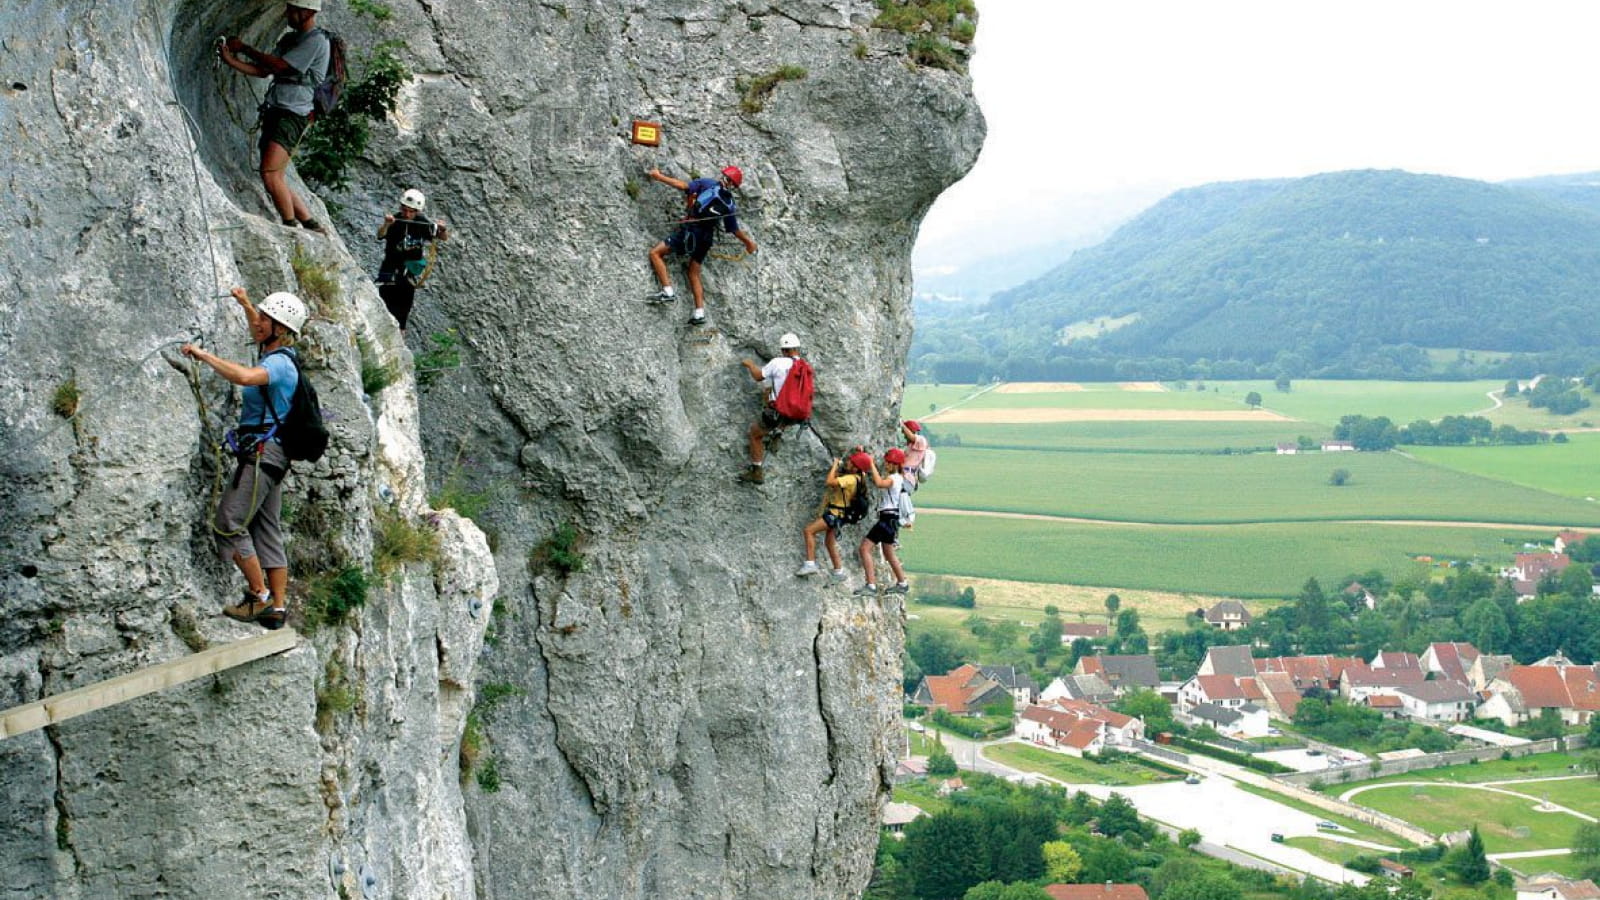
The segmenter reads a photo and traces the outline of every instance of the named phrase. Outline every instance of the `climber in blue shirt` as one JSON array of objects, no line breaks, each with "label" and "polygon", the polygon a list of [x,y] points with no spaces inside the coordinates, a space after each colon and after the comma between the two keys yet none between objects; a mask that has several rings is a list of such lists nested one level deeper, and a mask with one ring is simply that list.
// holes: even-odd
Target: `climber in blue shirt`
[{"label": "climber in blue shirt", "polygon": [[675,297],[665,259],[669,253],[688,257],[687,275],[695,307],[688,324],[699,325],[705,323],[705,314],[701,267],[714,242],[718,224],[741,241],[749,255],[757,252],[757,244],[738,225],[733,190],[742,184],[742,171],[733,165],[723,168],[717,179],[699,178],[686,182],[665,175],[656,168],[647,173],[651,179],[685,192],[687,214],[674,231],[649,251],[649,259],[660,286],[659,292],[649,298],[654,302],[671,302]]}]

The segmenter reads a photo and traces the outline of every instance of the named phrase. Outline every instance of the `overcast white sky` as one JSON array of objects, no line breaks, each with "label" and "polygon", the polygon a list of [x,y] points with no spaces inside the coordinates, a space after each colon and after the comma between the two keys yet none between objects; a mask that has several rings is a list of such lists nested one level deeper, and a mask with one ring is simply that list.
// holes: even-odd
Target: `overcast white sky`
[{"label": "overcast white sky", "polygon": [[972,73],[990,131],[977,167],[939,200],[923,225],[922,243],[958,245],[986,232],[1014,242],[1050,238],[1060,213],[1096,195],[1183,187],[1215,181],[1302,175],[1355,168],[1391,168],[1492,180],[1600,169],[1600,0],[977,0],[980,20]]}]

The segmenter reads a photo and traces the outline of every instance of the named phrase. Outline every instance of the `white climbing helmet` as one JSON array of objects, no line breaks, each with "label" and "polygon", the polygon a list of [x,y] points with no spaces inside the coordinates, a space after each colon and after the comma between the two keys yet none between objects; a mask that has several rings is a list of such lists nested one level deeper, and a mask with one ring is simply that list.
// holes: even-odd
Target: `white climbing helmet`
[{"label": "white climbing helmet", "polygon": [[295,7],[308,10],[315,12],[320,12],[322,8],[322,0],[287,0],[286,6]]},{"label": "white climbing helmet", "polygon": [[280,291],[268,295],[258,306],[258,312],[283,325],[298,336],[308,317],[308,312],[304,303],[294,294]]},{"label": "white climbing helmet", "polygon": [[780,350],[799,349],[801,346],[801,342],[798,336],[792,333],[785,333],[780,339],[779,346]]},{"label": "white climbing helmet", "polygon": [[408,189],[403,194],[401,200],[401,206],[418,211],[422,211],[425,207],[426,201],[425,195],[420,191],[416,189]]}]

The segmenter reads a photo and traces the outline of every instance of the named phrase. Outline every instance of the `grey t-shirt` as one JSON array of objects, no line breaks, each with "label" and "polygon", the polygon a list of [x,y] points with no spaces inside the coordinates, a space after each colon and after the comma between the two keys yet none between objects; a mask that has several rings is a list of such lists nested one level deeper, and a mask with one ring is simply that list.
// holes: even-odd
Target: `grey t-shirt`
[{"label": "grey t-shirt", "polygon": [[295,69],[296,73],[274,76],[265,98],[266,106],[281,108],[302,116],[310,115],[313,109],[314,87],[325,79],[330,59],[330,42],[320,28],[307,32],[289,31],[277,43],[273,54],[282,58]]}]

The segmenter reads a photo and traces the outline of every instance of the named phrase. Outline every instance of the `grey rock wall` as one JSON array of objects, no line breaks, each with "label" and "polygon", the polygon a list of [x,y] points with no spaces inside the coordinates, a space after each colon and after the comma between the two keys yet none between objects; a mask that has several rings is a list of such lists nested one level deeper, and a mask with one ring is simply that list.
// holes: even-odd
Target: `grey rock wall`
[{"label": "grey rock wall", "polygon": [[[0,704],[13,705],[252,632],[215,615],[239,579],[211,553],[205,518],[215,466],[205,442],[234,407],[219,377],[202,375],[203,425],[188,383],[167,361],[176,342],[198,334],[236,359],[249,353],[242,321],[222,290],[241,282],[258,295],[295,284],[294,254],[328,269],[340,289],[318,305],[306,352],[337,432],[331,458],[292,478],[300,568],[370,562],[378,511],[388,509],[441,536],[440,562],[411,565],[379,587],[350,626],[323,628],[288,654],[0,744],[0,896],[751,897],[854,897],[868,877],[899,711],[900,606],[793,579],[801,527],[816,506],[826,454],[814,437],[790,433],[771,455],[765,486],[735,485],[758,395],[738,359],[765,359],[784,330],[800,333],[820,378],[816,427],[834,447],[890,441],[910,334],[909,253],[922,212],[975,158],[983,128],[963,75],[908,66],[903,38],[871,29],[871,2],[391,2],[391,20],[377,25],[332,0],[323,18],[361,48],[400,36],[415,77],[332,210],[341,240],[276,227],[233,114],[254,106],[243,78],[211,65],[207,44],[222,31],[270,44],[282,6],[264,0],[26,3],[0,14],[0,173],[6,184],[0,298]],[[687,329],[688,303],[649,308],[645,250],[669,230],[679,199],[642,176],[651,164],[684,178],[730,162],[746,170],[741,220],[761,246],[754,259],[708,263],[709,327]],[[403,342],[366,280],[377,261],[376,218],[415,185],[455,230]],[[447,328],[460,336],[466,362],[419,390],[409,374],[374,398],[361,394],[361,361],[409,363]],[[568,575],[529,558],[559,525],[577,525],[584,570]],[[760,112],[741,113],[738,78],[801,65],[808,77],[779,85]],[[486,497],[485,535],[454,514],[425,512],[429,490]],[[630,118],[662,121],[668,141],[656,151],[627,145]],[[50,413],[54,391],[71,380],[83,398],[70,422]],[[473,769],[459,774],[463,728]]]}]

